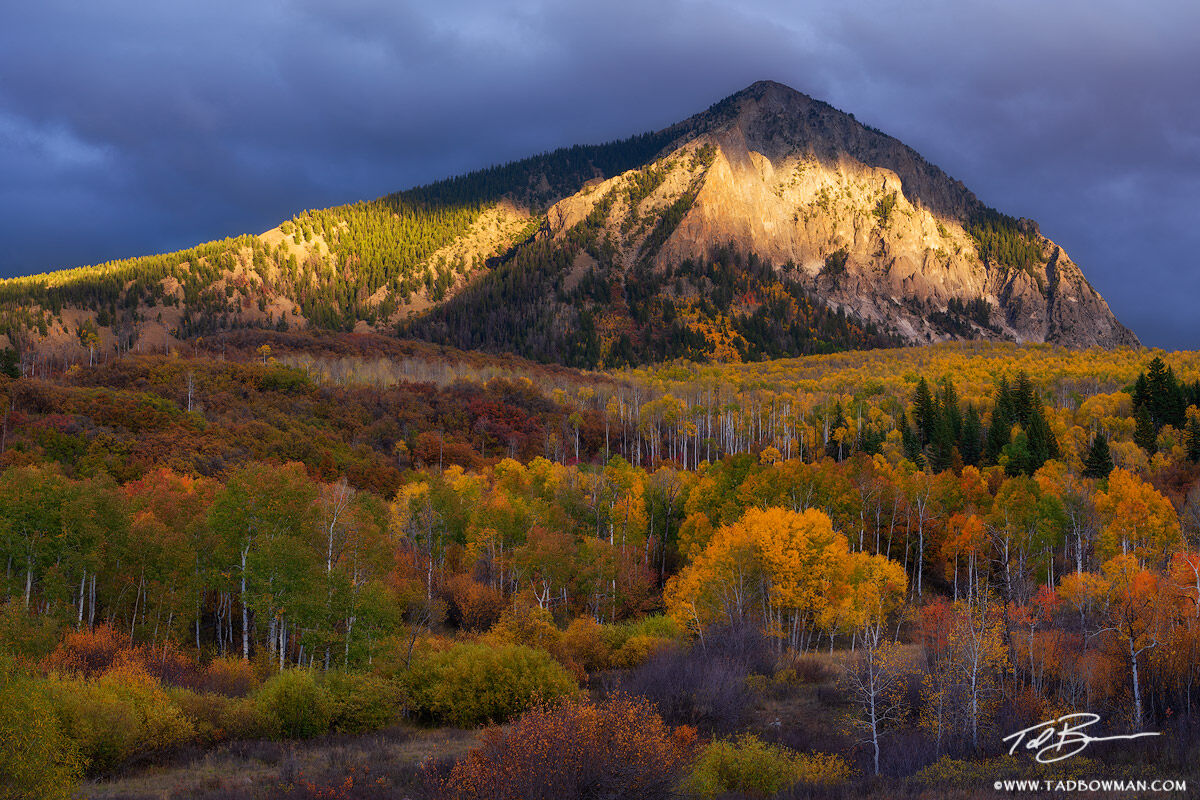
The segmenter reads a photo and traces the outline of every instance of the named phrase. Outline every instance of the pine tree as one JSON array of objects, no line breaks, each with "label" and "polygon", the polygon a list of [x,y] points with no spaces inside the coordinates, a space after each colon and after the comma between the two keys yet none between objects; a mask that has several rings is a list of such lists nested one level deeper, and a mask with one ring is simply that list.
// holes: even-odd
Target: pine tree
[{"label": "pine tree", "polygon": [[985,464],[996,464],[1003,449],[1009,443],[1013,421],[1014,411],[1012,394],[1006,381],[1002,380],[999,385],[985,444],[984,455]]},{"label": "pine tree", "polygon": [[1017,382],[1012,391],[1014,414],[1015,420],[1023,426],[1027,426],[1037,402],[1036,391],[1032,382],[1027,373],[1023,371],[1018,374]]},{"label": "pine tree", "polygon": [[927,381],[922,377],[919,381],[914,393],[913,401],[914,405],[914,420],[919,438],[922,445],[930,443],[934,438],[936,431],[938,410]]},{"label": "pine tree", "polygon": [[1200,462],[1200,418],[1193,416],[1189,421],[1186,428],[1186,449],[1187,457],[1191,462],[1196,463]]},{"label": "pine tree", "polygon": [[1035,472],[1048,460],[1059,458],[1060,452],[1057,441],[1046,420],[1042,406],[1039,400],[1034,396],[1028,421],[1024,427],[1028,437],[1029,455],[1029,473]]},{"label": "pine tree", "polygon": [[924,460],[922,449],[919,438],[913,431],[906,417],[901,419],[902,446],[905,458],[919,466],[923,466]]},{"label": "pine tree", "polygon": [[1114,466],[1107,438],[1103,431],[1099,431],[1094,437],[1083,462],[1084,469],[1082,473],[1084,477],[1099,479],[1107,478]]},{"label": "pine tree", "polygon": [[1154,455],[1157,451],[1157,434],[1147,405],[1138,406],[1136,414],[1136,420],[1134,434],[1134,442],[1150,455]]},{"label": "pine tree", "polygon": [[982,423],[977,410],[973,404],[969,404],[967,410],[959,440],[959,450],[965,465],[978,466],[983,452],[982,440],[983,436]]},{"label": "pine tree", "polygon": [[1131,393],[1134,409],[1147,405],[1150,400],[1150,393],[1145,372],[1141,372],[1138,376],[1133,386]]},{"label": "pine tree", "polygon": [[957,442],[961,438],[963,419],[956,390],[951,379],[947,376],[943,381],[943,386],[941,400],[941,410],[948,427],[948,431],[953,440]]}]

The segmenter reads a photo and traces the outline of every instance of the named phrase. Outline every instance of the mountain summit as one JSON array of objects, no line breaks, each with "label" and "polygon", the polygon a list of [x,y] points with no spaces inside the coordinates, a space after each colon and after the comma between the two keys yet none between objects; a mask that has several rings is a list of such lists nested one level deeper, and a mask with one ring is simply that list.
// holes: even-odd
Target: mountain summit
[{"label": "mountain summit", "polygon": [[536,257],[515,260],[518,266],[499,270],[409,326],[413,334],[466,347],[515,345],[529,356],[608,364],[674,356],[759,358],[842,347],[979,338],[1109,347],[1138,344],[1059,246],[1041,235],[1033,221],[1013,219],[983,205],[970,191],[902,143],[821,102],[778,83],[759,82],[657,135],[671,140],[645,166],[596,182],[548,207]]},{"label": "mountain summit", "polygon": [[1060,246],[1041,235],[1036,223],[999,213],[909,147],[840,111],[776,82],[760,82],[667,129],[604,145],[572,147],[363,203],[301,214],[260,236],[227,240],[178,253],[0,283],[0,323],[21,350],[158,344],[233,327],[380,329],[466,348],[482,348],[589,367],[675,358],[755,359],[837,349],[977,338],[1056,343],[1072,347],[1138,345]]}]

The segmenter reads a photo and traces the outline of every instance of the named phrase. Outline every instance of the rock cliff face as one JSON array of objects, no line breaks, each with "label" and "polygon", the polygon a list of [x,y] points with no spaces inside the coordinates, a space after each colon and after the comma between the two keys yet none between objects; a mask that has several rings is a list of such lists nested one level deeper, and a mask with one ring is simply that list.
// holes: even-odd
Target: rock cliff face
[{"label": "rock cliff face", "polygon": [[855,121],[853,117],[782,85],[762,81],[675,127],[679,136],[654,163],[593,186],[554,205],[547,215],[549,235],[565,240],[586,218],[600,219],[599,239],[614,246],[613,265],[622,272],[640,265],[661,271],[685,261],[702,261],[718,246],[759,255],[782,278],[794,279],[823,302],[912,344],[956,338],[983,338],[1056,343],[1074,347],[1138,345],[1137,337],[1120,323],[1061,247],[1041,235],[1033,222],[1009,218],[984,206],[970,191],[899,141]]},{"label": "rock cliff face", "polygon": [[173,253],[0,282],[0,347],[14,346],[28,364],[90,360],[96,351],[165,350],[183,340],[240,327],[381,331],[473,349],[497,350],[591,369],[673,359],[755,359],[956,339],[985,338],[1085,347],[1138,345],[1072,260],[1033,223],[996,212],[909,147],[829,106],[777,83],[762,81],[667,129],[605,144],[571,147],[350,206],[303,213],[258,237],[244,236]]}]

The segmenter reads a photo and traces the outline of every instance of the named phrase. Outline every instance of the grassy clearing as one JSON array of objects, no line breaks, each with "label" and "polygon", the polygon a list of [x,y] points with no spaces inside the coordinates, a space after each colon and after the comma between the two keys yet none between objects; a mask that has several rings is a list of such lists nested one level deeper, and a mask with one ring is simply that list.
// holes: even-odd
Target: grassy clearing
[{"label": "grassy clearing", "polygon": [[305,741],[271,741],[231,742],[206,752],[177,753],[152,765],[131,765],[120,775],[83,784],[79,795],[89,800],[247,800],[280,796],[288,791],[287,787],[309,781],[320,786],[342,785],[351,774],[373,783],[382,778],[386,791],[398,796],[422,797],[425,793],[422,763],[449,763],[461,757],[475,745],[480,732],[446,728],[429,730],[406,727],[395,727],[384,731],[358,736],[333,736]]}]

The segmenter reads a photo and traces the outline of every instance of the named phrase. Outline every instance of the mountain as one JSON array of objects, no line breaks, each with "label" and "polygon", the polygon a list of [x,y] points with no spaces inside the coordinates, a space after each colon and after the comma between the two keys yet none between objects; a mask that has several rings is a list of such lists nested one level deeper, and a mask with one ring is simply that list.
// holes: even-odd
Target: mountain
[{"label": "mountain", "polygon": [[156,347],[238,326],[383,331],[462,348],[512,352],[539,360],[593,368],[681,357],[747,360],[830,350],[974,338],[1110,347],[1138,344],[1060,246],[1041,235],[1036,223],[997,212],[910,148],[840,111],[775,82],[760,82],[667,129],[604,145],[572,147],[358,204],[299,214],[273,230],[175,253],[0,282],[0,330],[24,353],[68,359],[71,352]]}]

